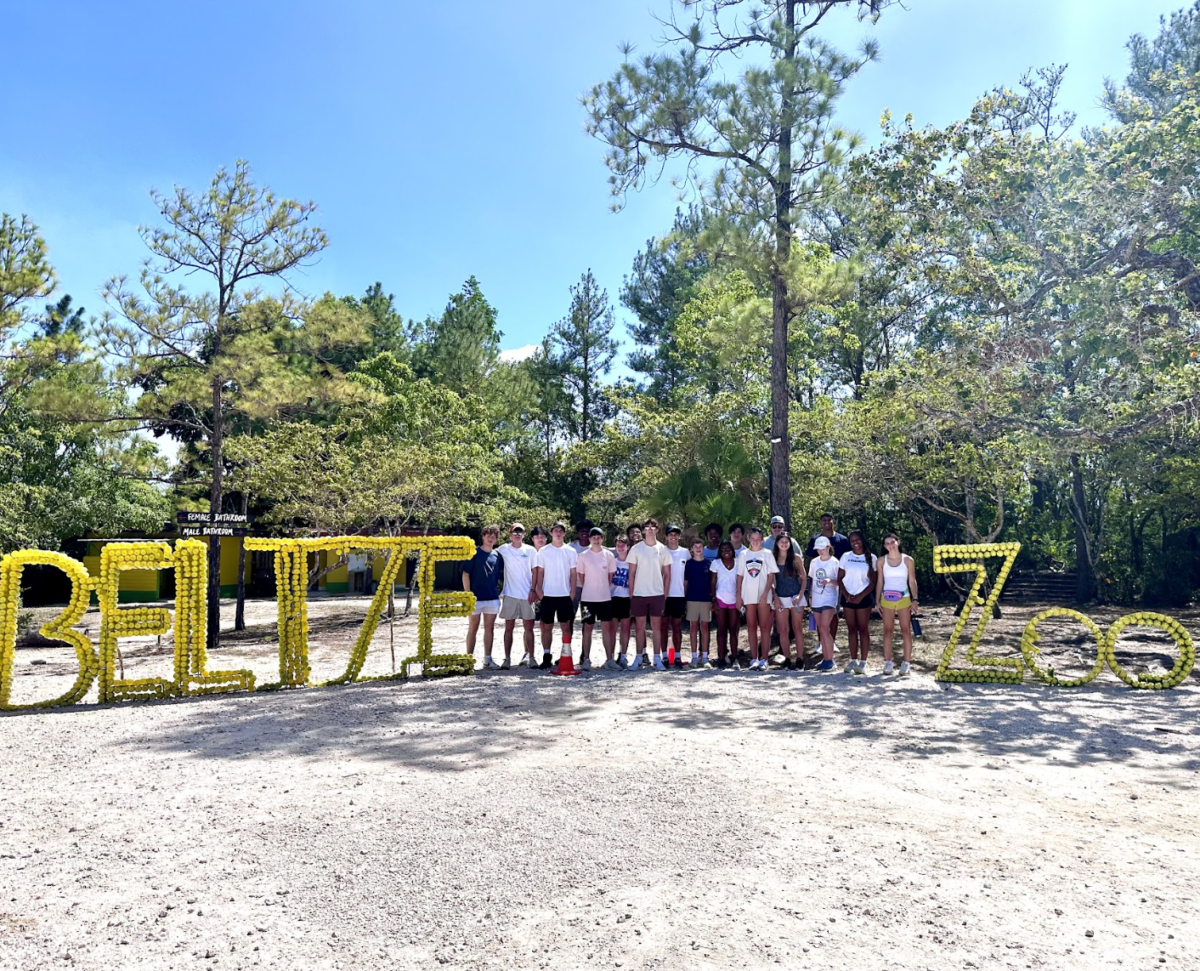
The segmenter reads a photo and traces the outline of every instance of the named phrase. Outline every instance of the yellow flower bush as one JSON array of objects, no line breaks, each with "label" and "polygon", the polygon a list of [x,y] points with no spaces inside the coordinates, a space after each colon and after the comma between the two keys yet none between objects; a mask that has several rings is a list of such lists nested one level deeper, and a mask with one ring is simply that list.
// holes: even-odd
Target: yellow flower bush
[{"label": "yellow flower bush", "polygon": [[[6,555],[0,562],[0,710],[49,707],[76,703],[86,695],[99,671],[99,659],[91,641],[82,633],[72,629],[82,618],[88,607],[93,581],[82,563],[61,553],[49,551],[27,550]],[[70,599],[62,613],[39,629],[43,636],[65,641],[75,649],[80,667],[77,679],[68,691],[54,699],[20,705],[10,702],[13,679],[21,576],[26,566],[45,565],[54,566],[63,571],[71,581]]]},{"label": "yellow flower bush", "polygon": [[[941,573],[974,572],[975,578],[939,663],[935,678],[940,681],[986,683],[990,682],[1019,683],[1023,677],[1023,662],[1021,658],[979,657],[976,653],[993,610],[1021,547],[1019,543],[1001,543],[939,546],[934,548],[934,571]],[[951,664],[972,609],[980,605],[983,610],[967,650],[966,661],[974,668],[951,668]],[[983,559],[1003,555],[1004,561],[987,599],[980,598],[979,592],[987,577]]]}]

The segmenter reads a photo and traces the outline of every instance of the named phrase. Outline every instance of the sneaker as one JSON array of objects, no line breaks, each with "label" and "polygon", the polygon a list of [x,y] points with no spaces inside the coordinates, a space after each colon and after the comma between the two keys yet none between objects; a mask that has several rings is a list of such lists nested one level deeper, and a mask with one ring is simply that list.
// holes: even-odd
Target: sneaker
[{"label": "sneaker", "polygon": [[663,661],[661,656],[655,656],[653,668],[658,671],[662,671],[667,670],[667,665]]},{"label": "sneaker", "polygon": [[616,663],[618,668],[623,670],[629,668],[629,662],[627,654],[621,653],[617,659]]},{"label": "sneaker", "polygon": [[889,660],[885,662],[882,673],[885,676],[890,676],[894,673],[894,669],[893,662]]},{"label": "sneaker", "polygon": [[527,668],[536,666],[533,656],[529,654],[525,654],[518,663],[517,667]]},{"label": "sneaker", "polygon": [[499,668],[501,670],[509,670],[511,667],[510,659],[507,657],[500,663]]},{"label": "sneaker", "polygon": [[731,659],[728,664],[728,669],[735,671],[740,671],[741,667],[740,663],[735,659]]},{"label": "sneaker", "polygon": [[901,663],[899,670],[899,676],[904,677],[908,676],[910,673],[910,663],[906,661]]},{"label": "sneaker", "polygon": [[783,667],[786,663],[788,659],[781,653],[777,653],[770,658],[770,665],[777,667]]},{"label": "sneaker", "polygon": [[816,668],[817,671],[824,672],[834,671],[835,667],[835,662],[831,659],[824,659]]},{"label": "sneaker", "polygon": [[607,659],[603,665],[603,670],[614,671],[618,671],[622,670],[620,665],[615,659]]},{"label": "sneaker", "polygon": [[551,653],[545,652],[542,657],[541,663],[538,665],[539,669],[545,670],[553,668],[553,662]]},{"label": "sneaker", "polygon": [[580,668],[582,671],[589,672],[592,670],[592,664],[589,657],[586,657],[581,660]]},{"label": "sneaker", "polygon": [[488,670],[496,670],[500,667],[490,655],[483,660],[483,669]]},{"label": "sneaker", "polygon": [[647,652],[642,655],[642,662],[643,666],[648,667],[652,667],[652,658],[650,653]]},{"label": "sneaker", "polygon": [[857,660],[849,660],[843,669],[843,673],[848,674],[852,674],[856,673],[857,667]]},{"label": "sneaker", "polygon": [[626,670],[631,671],[637,671],[641,666],[641,659],[639,655],[634,655],[632,661],[628,663]]},{"label": "sneaker", "polygon": [[706,653],[701,653],[699,659],[698,667],[704,669],[712,668],[712,666]]},{"label": "sneaker", "polygon": [[684,667],[684,663],[681,656],[677,653],[673,666],[675,669],[680,670]]},{"label": "sneaker", "polygon": [[866,664],[865,660],[860,660],[857,665],[855,671],[851,672],[856,675],[865,675],[866,671],[865,664]]}]

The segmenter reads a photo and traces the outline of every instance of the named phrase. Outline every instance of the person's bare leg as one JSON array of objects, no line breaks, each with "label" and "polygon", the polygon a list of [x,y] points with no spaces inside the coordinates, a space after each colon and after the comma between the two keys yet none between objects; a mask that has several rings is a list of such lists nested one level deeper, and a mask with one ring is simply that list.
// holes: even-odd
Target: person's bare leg
[{"label": "person's bare leg", "polygon": [[466,636],[466,653],[473,656],[475,651],[477,633],[480,625],[481,615],[477,614],[471,614],[468,619],[468,628]]},{"label": "person's bare leg", "polygon": [[631,631],[631,619],[625,618],[620,621],[620,655],[628,656],[628,647]]},{"label": "person's bare leg", "polygon": [[789,616],[791,608],[784,608],[775,611],[775,628],[779,634],[779,645],[780,653],[787,659],[791,659],[790,626]]},{"label": "person's bare leg", "polygon": [[615,635],[614,626],[615,621],[602,621],[602,639],[607,661],[614,660]]},{"label": "person's bare leg", "polygon": [[870,646],[870,608],[862,610],[859,616],[861,622],[859,628],[859,643],[860,659],[864,666],[868,658]]},{"label": "person's bare leg", "polygon": [[590,655],[594,624],[584,624],[582,628],[582,636],[581,640],[582,648],[581,661],[590,659]]},{"label": "person's bare leg", "polygon": [[655,659],[662,658],[664,641],[663,621],[663,617],[653,617],[651,621],[652,636]]},{"label": "person's bare leg", "polygon": [[751,663],[757,661],[757,649],[758,642],[757,633],[758,629],[756,608],[752,605],[746,604],[746,626],[748,645],[748,650],[751,656]]},{"label": "person's bare leg", "polygon": [[670,619],[671,629],[671,635],[676,657],[680,659],[682,646],[682,619],[673,617]]},{"label": "person's bare leg", "polygon": [[689,640],[690,662],[694,667],[698,660],[699,626],[699,622],[694,622],[689,625]]},{"label": "person's bare leg", "polygon": [[646,647],[646,628],[647,618],[644,616],[640,616],[634,619],[635,631],[635,646],[637,656],[645,655]]},{"label": "person's bare leg", "polygon": [[483,614],[484,638],[484,648],[485,658],[491,658],[494,642],[494,631],[496,616],[495,614]]},{"label": "person's bare leg", "polygon": [[541,640],[543,653],[548,655],[551,651],[553,623],[541,623]]},{"label": "person's bare leg", "polygon": [[535,643],[534,624],[534,620],[523,620],[524,634],[524,640],[525,650],[532,661],[533,658]]},{"label": "person's bare leg", "polygon": [[893,659],[893,648],[894,632],[896,612],[895,610],[885,608],[881,611],[883,622],[883,651],[885,662],[891,662]]},{"label": "person's bare leg", "polygon": [[504,623],[503,641],[504,645],[504,653],[505,659],[511,661],[511,655],[516,619],[506,619]]},{"label": "person's bare leg", "polygon": [[700,631],[701,652],[706,658],[709,654],[710,640],[710,632],[709,634],[710,623],[705,621],[699,621]]},{"label": "person's bare leg", "polygon": [[790,618],[794,644],[796,649],[797,659],[802,670],[804,665],[806,644],[805,610],[803,607],[793,608],[791,619]]},{"label": "person's bare leg", "polygon": [[818,616],[818,624],[823,660],[832,660],[834,652],[834,642],[832,631],[831,615],[837,616],[835,609],[829,609],[821,612]]},{"label": "person's bare leg", "polygon": [[728,644],[728,631],[729,623],[725,608],[717,607],[717,633],[718,657],[721,662],[725,662],[727,658]]},{"label": "person's bare leg", "polygon": [[773,619],[773,612],[768,604],[759,604],[758,609],[760,628],[760,660],[766,664],[769,658]]},{"label": "person's bare leg", "polygon": [[911,621],[911,608],[907,608],[900,612],[903,662],[911,662],[913,650],[913,639]]}]

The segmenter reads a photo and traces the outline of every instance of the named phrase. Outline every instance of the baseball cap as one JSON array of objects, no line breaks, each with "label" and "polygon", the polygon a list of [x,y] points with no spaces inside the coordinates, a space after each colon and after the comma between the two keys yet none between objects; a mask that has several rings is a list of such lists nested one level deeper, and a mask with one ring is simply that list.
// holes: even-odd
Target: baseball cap
[{"label": "baseball cap", "polygon": [[681,527],[677,525],[668,525],[666,532],[667,534],[676,533],[682,533]]},{"label": "baseball cap", "polygon": [[565,532],[567,531],[567,526],[563,522],[559,521],[553,524],[551,528],[551,533],[555,530],[561,530]]},{"label": "baseball cap", "polygon": [[818,536],[814,542],[814,549],[819,550],[830,547],[831,543],[828,537],[822,536]]},{"label": "baseball cap", "polygon": [[519,531],[523,533],[525,532],[525,528],[523,524],[519,522],[514,522],[510,528],[510,533],[513,532]]},{"label": "baseball cap", "polygon": [[592,527],[589,532],[589,536],[599,536],[603,537],[604,533],[602,529],[598,527]]},{"label": "baseball cap", "polygon": [[785,521],[783,517],[778,515],[771,517],[770,522],[770,526],[779,525],[784,525]]}]

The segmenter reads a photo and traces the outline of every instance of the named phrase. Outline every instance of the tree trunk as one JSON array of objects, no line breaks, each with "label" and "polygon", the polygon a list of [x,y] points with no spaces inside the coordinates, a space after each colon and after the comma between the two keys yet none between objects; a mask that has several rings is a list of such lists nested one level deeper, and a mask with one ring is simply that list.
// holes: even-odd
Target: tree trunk
[{"label": "tree trunk", "polygon": [[1095,591],[1091,558],[1091,545],[1087,529],[1087,514],[1086,495],[1081,464],[1077,455],[1071,455],[1070,460],[1071,476],[1072,503],[1075,510],[1075,543],[1077,574],[1076,599],[1079,604],[1089,603],[1093,598]]},{"label": "tree trunk", "polygon": [[[793,99],[792,84],[788,82],[781,94],[781,123],[778,146],[779,175],[775,185],[775,253],[771,269],[772,297],[771,422],[770,436],[771,460],[769,483],[770,513],[784,518],[789,534],[792,530],[790,494],[789,374],[787,356],[789,304],[784,269],[790,256],[792,229],[792,122]],[[785,11],[787,31],[785,57],[793,61],[796,53],[794,0],[788,0]]]},{"label": "tree trunk", "polygon": [[[210,513],[222,512],[223,491],[223,416],[222,383],[220,378],[215,378],[212,387],[212,401],[213,419],[210,452],[212,471],[210,498]],[[219,646],[220,617],[220,560],[221,546],[220,537],[210,535],[208,563],[209,568],[207,610],[207,649],[212,650]]]},{"label": "tree trunk", "polygon": [[[245,617],[245,605],[246,587],[245,583],[246,561],[246,553],[244,537],[240,537],[238,541],[239,551],[238,562],[237,599],[235,617],[235,631],[242,631],[246,630]],[[248,515],[248,493],[243,490],[241,494],[241,515]]]}]

